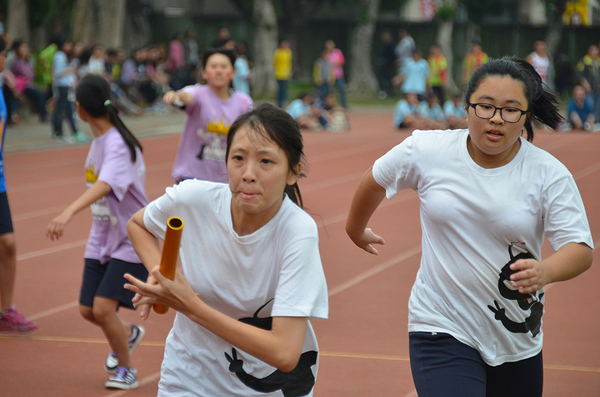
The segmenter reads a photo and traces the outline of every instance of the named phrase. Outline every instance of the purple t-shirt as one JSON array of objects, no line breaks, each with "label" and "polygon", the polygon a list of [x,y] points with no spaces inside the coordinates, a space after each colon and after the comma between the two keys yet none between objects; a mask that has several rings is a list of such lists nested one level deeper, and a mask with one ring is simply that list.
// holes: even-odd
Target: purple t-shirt
[{"label": "purple t-shirt", "polygon": [[242,92],[236,91],[226,100],[220,98],[206,85],[196,85],[184,87],[183,91],[189,93],[193,96],[193,101],[186,109],[187,116],[181,137],[176,159],[173,168],[172,177],[174,181],[181,179],[198,179],[219,182],[227,182],[227,174],[225,162],[226,140],[227,134],[232,123],[241,115],[249,110],[253,104],[252,98]]},{"label": "purple t-shirt", "polygon": [[93,221],[84,257],[98,260],[103,264],[113,258],[133,263],[141,263],[130,242],[126,230],[126,224],[132,215],[149,203],[145,193],[145,166],[140,148],[136,148],[136,163],[131,162],[131,152],[117,129],[113,127],[103,135],[93,139],[85,164],[86,182],[89,189],[98,179],[110,185],[111,190],[107,195],[91,205]]}]

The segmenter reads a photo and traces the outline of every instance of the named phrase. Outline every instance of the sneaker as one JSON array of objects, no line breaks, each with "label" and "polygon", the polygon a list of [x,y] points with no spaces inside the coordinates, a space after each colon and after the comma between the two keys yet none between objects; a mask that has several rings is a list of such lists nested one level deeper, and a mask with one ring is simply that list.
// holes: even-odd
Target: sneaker
[{"label": "sneaker", "polygon": [[137,373],[136,368],[118,367],[117,368],[114,375],[110,377],[108,381],[104,384],[106,388],[113,388],[127,390],[138,388]]},{"label": "sneaker", "polygon": [[53,138],[54,140],[62,143],[66,143],[71,144],[74,142],[72,138],[66,137],[63,135],[54,135]]},{"label": "sneaker", "polygon": [[29,321],[18,312],[15,306],[10,306],[6,311],[0,314],[0,332],[21,333],[31,332],[37,328],[36,323]]},{"label": "sneaker", "polygon": [[[130,324],[132,328],[132,334],[128,342],[130,356],[135,349],[143,339],[145,335],[145,330],[142,326],[138,326],[134,324]],[[119,362],[114,352],[111,351],[108,356],[105,363],[105,368],[106,372],[113,373],[117,370]]]},{"label": "sneaker", "polygon": [[76,132],[73,136],[74,141],[78,142],[85,143],[89,142],[89,138],[83,133],[79,131],[80,132]]}]

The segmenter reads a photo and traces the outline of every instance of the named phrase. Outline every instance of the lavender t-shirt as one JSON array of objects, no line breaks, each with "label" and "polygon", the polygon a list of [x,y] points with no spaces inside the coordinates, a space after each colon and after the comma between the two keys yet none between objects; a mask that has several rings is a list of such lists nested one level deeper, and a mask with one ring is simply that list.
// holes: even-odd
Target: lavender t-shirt
[{"label": "lavender t-shirt", "polygon": [[230,125],[241,115],[250,109],[253,104],[252,99],[246,94],[236,91],[226,100],[220,98],[206,85],[195,85],[186,87],[182,90],[193,95],[193,101],[186,109],[187,116],[181,137],[176,159],[173,168],[172,177],[174,181],[193,178],[218,182],[227,182],[227,175],[225,163],[226,139]]},{"label": "lavender t-shirt", "polygon": [[131,162],[131,152],[117,129],[113,127],[101,136],[93,139],[85,164],[86,182],[89,189],[98,179],[110,185],[111,190],[107,195],[91,205],[93,221],[84,257],[98,260],[104,264],[113,258],[133,263],[141,263],[128,238],[126,231],[126,223],[133,214],[148,204],[148,200],[145,193],[145,166],[140,148],[136,148],[136,163]]}]

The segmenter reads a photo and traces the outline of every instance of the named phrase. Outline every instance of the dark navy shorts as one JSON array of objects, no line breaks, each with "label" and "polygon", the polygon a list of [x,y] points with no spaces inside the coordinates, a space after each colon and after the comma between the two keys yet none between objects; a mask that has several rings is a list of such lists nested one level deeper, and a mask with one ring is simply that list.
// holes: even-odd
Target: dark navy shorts
[{"label": "dark navy shorts", "polygon": [[516,362],[505,363],[498,366],[491,366],[485,363],[476,350],[445,333],[416,332],[409,333],[410,355],[411,368],[416,390],[420,397],[507,397],[541,397],[543,386],[543,361],[541,352],[537,355],[531,358]]},{"label": "dark navy shorts", "polygon": [[124,274],[128,273],[144,282],[148,276],[148,271],[142,263],[131,263],[112,258],[107,264],[102,264],[97,260],[85,258],[85,265],[80,295],[80,303],[82,306],[93,307],[94,298],[98,296],[118,301],[120,305],[128,308],[133,309],[133,305],[132,300],[136,293],[124,288],[124,284],[128,281],[124,278]]},{"label": "dark navy shorts", "polygon": [[0,234],[13,233],[14,229],[13,228],[12,219],[6,191],[2,193],[0,193]]}]

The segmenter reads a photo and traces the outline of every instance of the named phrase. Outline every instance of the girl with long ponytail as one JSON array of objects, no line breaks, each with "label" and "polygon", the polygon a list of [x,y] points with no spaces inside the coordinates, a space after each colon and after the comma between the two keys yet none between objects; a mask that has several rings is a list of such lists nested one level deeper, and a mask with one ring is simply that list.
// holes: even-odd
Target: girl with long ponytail
[{"label": "girl with long ponytail", "polygon": [[112,103],[110,86],[101,76],[89,75],[79,81],[76,90],[76,107],[81,120],[89,124],[94,136],[85,165],[85,175],[88,189],[47,226],[47,236],[52,240],[62,238],[63,231],[74,215],[90,205],[92,211],[93,222],[84,257],[85,266],[80,296],[80,313],[84,318],[102,329],[112,349],[104,365],[106,371],[113,374],[105,384],[106,388],[131,389],[138,387],[136,371],[132,364],[130,355],[144,337],[145,331],[141,326],[126,323],[116,314],[120,306],[133,309],[132,299],[135,294],[123,288],[124,273],[135,274],[138,278],[147,279],[148,272],[133,248],[126,233],[126,224],[129,218],[148,203],[145,191],[145,167],[140,143],[120,119]]}]

